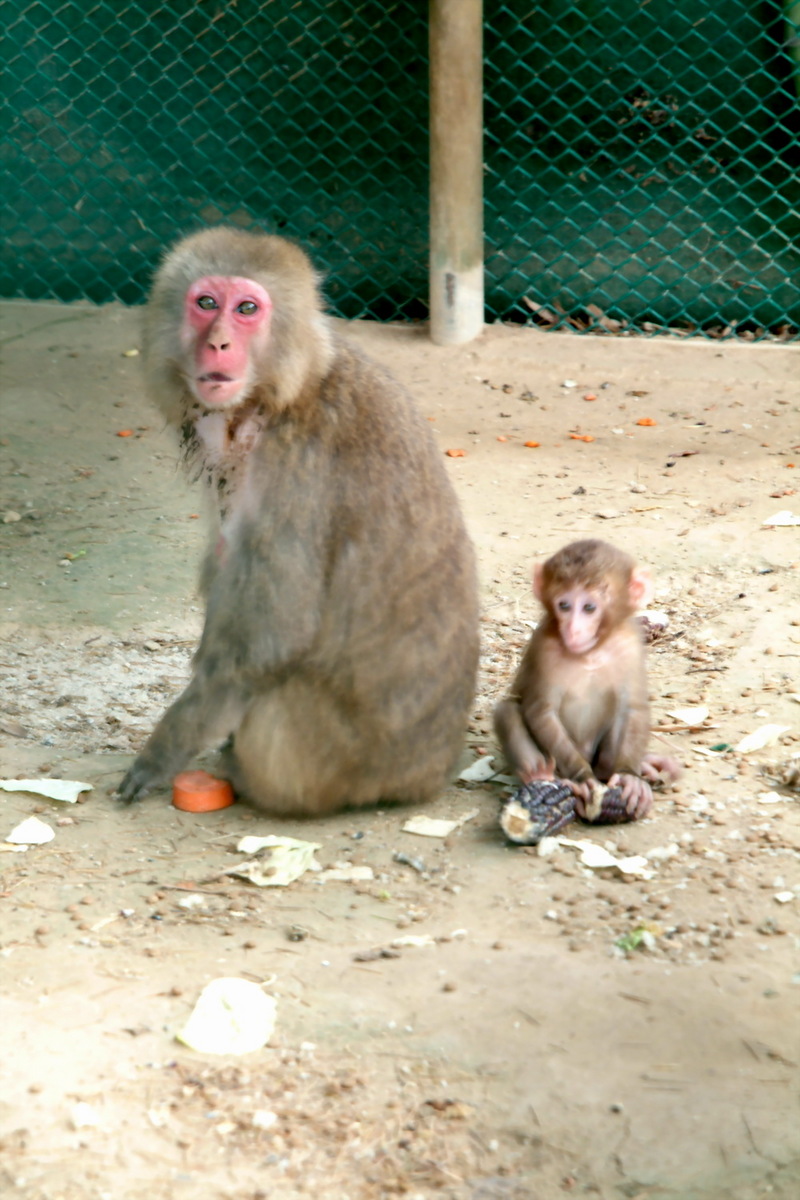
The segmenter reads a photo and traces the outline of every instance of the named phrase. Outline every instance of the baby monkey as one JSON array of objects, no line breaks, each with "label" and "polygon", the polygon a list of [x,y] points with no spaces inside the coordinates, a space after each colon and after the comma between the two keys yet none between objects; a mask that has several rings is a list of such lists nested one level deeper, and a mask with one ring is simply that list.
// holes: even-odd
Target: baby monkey
[{"label": "baby monkey", "polygon": [[652,806],[651,780],[678,777],[681,769],[672,758],[646,753],[650,730],[644,641],[635,612],[648,603],[652,595],[651,577],[625,553],[602,540],[588,539],[571,543],[534,568],[533,591],[546,611],[526,648],[508,696],[495,706],[495,730],[506,757],[524,783],[557,777],[569,782],[575,795],[577,815],[593,820],[599,813],[600,795],[597,783],[619,786],[630,819],[644,817]]}]

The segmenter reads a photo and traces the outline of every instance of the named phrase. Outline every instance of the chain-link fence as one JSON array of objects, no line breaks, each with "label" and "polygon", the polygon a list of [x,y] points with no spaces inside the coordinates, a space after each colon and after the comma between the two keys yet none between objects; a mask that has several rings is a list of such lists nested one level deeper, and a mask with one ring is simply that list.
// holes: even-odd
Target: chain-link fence
[{"label": "chain-link fence", "polygon": [[611,328],[632,320],[647,328],[703,329],[718,336],[731,329],[752,336],[768,328],[785,336],[800,323],[800,224],[798,220],[800,3],[759,3],[754,0],[585,0],[570,4],[549,0],[535,5],[506,3],[491,17],[486,46],[487,276],[492,309],[504,317],[535,313],[538,321]]},{"label": "chain-link fence", "polygon": [[373,0],[265,0],[170,2],[111,0],[25,0],[0,7],[17,15],[6,22],[6,92],[14,120],[5,163],[10,183],[1,200],[7,239],[0,263],[2,292],[37,297],[142,300],[160,250],[180,234],[203,225],[224,222],[282,232],[304,243],[328,274],[327,294],[333,308],[345,315],[395,316],[410,298],[425,296],[427,129],[426,21],[423,5],[415,17],[408,4]]},{"label": "chain-link fence", "polygon": [[[1,295],[140,302],[162,246],[194,227],[221,222],[282,232],[304,243],[326,274],[330,308],[344,316],[421,317],[427,312],[427,5],[381,0],[137,0],[0,0],[5,57]],[[788,336],[800,322],[797,280],[800,259],[795,179],[800,158],[798,108],[800,3],[700,0],[519,0],[485,4],[487,319],[533,320],[542,325],[611,330],[629,326]]]}]

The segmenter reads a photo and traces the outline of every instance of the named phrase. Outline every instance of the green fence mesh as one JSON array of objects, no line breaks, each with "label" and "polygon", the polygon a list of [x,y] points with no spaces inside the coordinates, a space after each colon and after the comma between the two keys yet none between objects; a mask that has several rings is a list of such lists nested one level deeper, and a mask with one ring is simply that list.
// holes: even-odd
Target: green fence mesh
[{"label": "green fence mesh", "polygon": [[[161,248],[183,232],[220,221],[286,233],[304,244],[327,274],[326,293],[332,310],[344,316],[423,317],[427,310],[427,4],[381,0],[201,0],[155,4],[152,0],[0,0],[4,55],[0,294],[35,298],[141,301]],[[800,0],[579,0],[485,4],[487,317],[604,330],[635,326],[790,337],[800,324],[797,194]]]},{"label": "green fence mesh", "polygon": [[758,3],[753,0],[610,0],[569,4],[549,0],[535,5],[507,4],[491,18],[486,53],[487,266],[493,307],[505,317],[515,296],[515,313],[539,311],[539,320],[566,319],[579,326],[635,321],[646,328],[668,325],[720,334],[730,329],[753,335],[769,328],[787,335],[800,319],[797,168],[800,164],[798,107],[800,3]]}]

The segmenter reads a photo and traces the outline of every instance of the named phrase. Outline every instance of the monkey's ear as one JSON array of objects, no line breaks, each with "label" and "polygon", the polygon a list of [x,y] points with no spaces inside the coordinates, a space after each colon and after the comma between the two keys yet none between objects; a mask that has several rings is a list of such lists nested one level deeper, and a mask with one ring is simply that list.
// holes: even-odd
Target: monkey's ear
[{"label": "monkey's ear", "polygon": [[650,572],[643,568],[635,567],[632,572],[628,587],[630,602],[637,609],[644,608],[651,602],[654,592],[654,585]]},{"label": "monkey's ear", "polygon": [[544,562],[538,562],[534,564],[532,579],[533,592],[536,598],[543,603],[544,583]]}]

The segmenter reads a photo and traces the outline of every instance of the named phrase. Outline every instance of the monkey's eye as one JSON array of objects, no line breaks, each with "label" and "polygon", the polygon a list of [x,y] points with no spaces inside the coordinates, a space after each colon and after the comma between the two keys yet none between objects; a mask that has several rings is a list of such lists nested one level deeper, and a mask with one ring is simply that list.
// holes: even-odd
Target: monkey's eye
[{"label": "monkey's eye", "polygon": [[217,303],[211,295],[201,295],[196,302],[198,307],[203,310],[207,311],[212,310],[218,307]]},{"label": "monkey's eye", "polygon": [[568,612],[570,609],[570,604],[568,600],[564,599],[558,601],[558,607],[560,611],[564,612]]},{"label": "monkey's eye", "polygon": [[245,300],[238,305],[236,311],[244,315],[254,315],[258,310],[258,305],[254,302],[250,300]]},{"label": "monkey's eye", "polygon": [[597,607],[596,603],[592,602],[586,602],[583,607],[584,612],[591,613],[596,611]]}]

